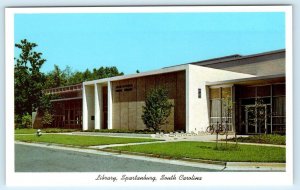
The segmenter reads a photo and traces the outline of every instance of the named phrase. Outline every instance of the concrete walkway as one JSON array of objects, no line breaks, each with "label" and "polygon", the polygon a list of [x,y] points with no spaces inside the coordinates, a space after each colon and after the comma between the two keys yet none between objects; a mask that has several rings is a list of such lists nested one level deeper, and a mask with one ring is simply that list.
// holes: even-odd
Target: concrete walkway
[{"label": "concrete walkway", "polygon": [[[90,132],[75,132],[71,133],[67,133],[70,134],[74,135],[95,136],[103,136],[120,137],[127,138],[125,137],[136,138],[150,138],[154,139],[163,140],[164,141],[156,141],[155,143],[160,142],[167,142],[186,141],[191,141],[212,142],[216,142],[216,135],[206,134],[205,133],[198,135],[186,135],[188,134],[177,136],[171,136],[166,134],[159,137],[155,135],[151,134],[145,134],[125,133],[110,133]],[[266,144],[258,143],[252,143],[238,142],[239,144],[248,145],[264,146],[275,147],[280,147],[284,148],[287,146],[285,145]],[[218,135],[218,140],[223,140],[227,137],[224,135]],[[228,139],[236,137],[233,135],[228,135]],[[246,137],[248,136],[242,135],[237,135],[238,139],[240,137]],[[227,142],[230,144],[235,144],[235,142]],[[130,143],[132,144],[125,144],[128,145],[133,145],[137,143]],[[220,141],[220,143],[225,143],[224,141]],[[113,147],[112,145],[108,145],[108,147]],[[149,143],[154,143],[153,141]],[[118,145],[113,145],[116,146]]]},{"label": "concrete walkway", "polygon": [[165,143],[169,141],[153,141],[151,142],[143,142],[133,143],[121,144],[117,144],[103,145],[93,146],[89,146],[89,148],[96,149],[102,149],[112,147],[126,146],[135,145],[151,144],[158,143]]}]

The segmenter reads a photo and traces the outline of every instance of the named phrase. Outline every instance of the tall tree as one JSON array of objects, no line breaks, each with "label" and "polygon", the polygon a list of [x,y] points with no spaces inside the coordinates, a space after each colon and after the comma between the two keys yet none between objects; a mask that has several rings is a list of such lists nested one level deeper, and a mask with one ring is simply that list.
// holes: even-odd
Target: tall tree
[{"label": "tall tree", "polygon": [[54,70],[48,73],[47,73],[46,77],[47,79],[45,84],[45,88],[53,88],[63,86],[67,83],[67,77],[64,69],[63,72],[59,67],[58,65],[54,65]]},{"label": "tall tree", "polygon": [[[94,68],[91,72],[88,68],[84,72],[80,72],[78,71],[74,73],[71,72],[71,73],[69,76],[66,72],[65,75],[71,77],[67,77],[67,83],[66,85],[70,85],[79,83],[90,80],[94,80],[99,79],[106,78],[123,75],[124,74],[123,72],[119,72],[117,68],[115,66],[111,67],[101,67],[98,69]],[[65,73],[65,70],[64,71]]]},{"label": "tall tree", "polygon": [[38,44],[29,42],[25,39],[18,43],[14,46],[22,51],[21,52],[15,63],[15,71],[14,69],[15,79],[14,83],[15,91],[15,114],[22,115],[26,113],[30,113],[34,110],[39,106],[39,99],[42,94],[43,85],[44,87],[45,78],[44,74],[40,70],[40,69],[46,60],[42,58],[42,53],[34,51],[34,49]]}]

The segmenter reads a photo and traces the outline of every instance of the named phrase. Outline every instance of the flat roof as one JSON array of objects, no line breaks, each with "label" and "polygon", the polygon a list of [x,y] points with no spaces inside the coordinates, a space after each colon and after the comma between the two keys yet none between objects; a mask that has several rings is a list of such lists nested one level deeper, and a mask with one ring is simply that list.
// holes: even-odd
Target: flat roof
[{"label": "flat roof", "polygon": [[222,81],[210,82],[205,83],[209,86],[214,86],[230,84],[250,85],[252,85],[264,83],[272,83],[281,82],[285,82],[285,74],[280,74],[276,75],[272,75],[264,76],[254,77],[238,79]]},{"label": "flat roof", "polygon": [[[281,58],[285,58],[285,49],[271,51],[255,54],[243,56],[244,55],[237,54],[221,57],[210,59],[194,62],[177,65],[149,71],[144,72],[113,77],[93,80],[91,81],[86,81],[82,83],[74,85],[59,87],[52,89],[48,89],[44,91],[64,91],[63,87],[64,88],[72,87],[75,88],[82,84],[86,85],[98,83],[106,83],[109,81],[114,81],[127,79],[160,74],[173,72],[185,70],[189,65],[193,65],[209,67],[217,69],[220,69],[228,67],[241,65],[245,64],[254,63],[270,60]],[[249,77],[248,81],[251,79]]]},{"label": "flat roof", "polygon": [[86,85],[98,83],[105,83],[107,82],[121,80],[135,78],[147,76],[152,75],[156,75],[161,74],[174,72],[186,70],[188,66],[189,65],[177,65],[179,66],[175,66],[167,68],[160,69],[149,71],[138,73],[125,75],[112,77],[108,78],[106,78],[95,80],[83,82],[83,85]]},{"label": "flat roof", "polygon": [[[242,65],[251,63],[255,63],[265,61],[277,59],[281,58],[285,58],[285,54],[286,50],[284,49],[280,49],[278,50],[270,51],[266,52],[248,55],[243,55],[237,54],[226,56],[199,61],[182,64],[176,65],[175,66],[191,64],[194,65],[210,67],[215,68],[220,68],[218,69],[229,67]],[[170,67],[166,67],[164,68],[168,68]],[[174,66],[169,66],[172,67]]]}]

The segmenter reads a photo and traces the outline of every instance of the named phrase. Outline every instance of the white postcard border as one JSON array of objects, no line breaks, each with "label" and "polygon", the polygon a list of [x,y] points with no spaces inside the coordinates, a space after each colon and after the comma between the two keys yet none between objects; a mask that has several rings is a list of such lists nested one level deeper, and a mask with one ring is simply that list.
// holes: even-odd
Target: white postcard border
[{"label": "white postcard border", "polygon": [[[5,8],[5,55],[6,89],[5,93],[6,99],[5,105],[6,141],[6,184],[9,186],[79,186],[116,185],[137,185],[141,186],[148,185],[188,185],[192,186],[205,185],[213,186],[218,185],[224,185],[237,186],[252,185],[256,186],[261,185],[292,185],[293,181],[293,91],[292,32],[292,6],[161,6],[153,7],[149,6],[145,7],[64,7],[30,8]],[[287,89],[286,100],[287,111],[286,116],[286,128],[287,140],[286,152],[287,156],[286,163],[286,172],[191,172],[142,172],[134,173],[130,172],[122,173],[117,172],[77,173],[41,173],[15,172],[14,163],[14,82],[14,15],[20,13],[26,14],[39,13],[134,13],[177,13],[179,12],[187,13],[190,12],[284,12],[286,16],[286,89]],[[120,177],[125,174],[129,176],[140,175],[156,176],[158,179],[163,174],[190,175],[194,175],[202,177],[201,181],[183,181],[178,180],[174,181],[160,181],[154,182],[142,180],[143,181],[130,181],[124,182],[120,181],[116,182],[95,180],[99,174],[111,175]]]}]

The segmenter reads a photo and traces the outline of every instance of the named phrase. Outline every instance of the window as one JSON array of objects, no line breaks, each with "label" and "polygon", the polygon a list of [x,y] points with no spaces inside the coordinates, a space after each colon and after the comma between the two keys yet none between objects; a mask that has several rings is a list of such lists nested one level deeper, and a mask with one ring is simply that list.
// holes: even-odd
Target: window
[{"label": "window", "polygon": [[131,91],[133,90],[133,84],[128,84],[124,85],[120,85],[116,86],[115,91],[116,92]]},{"label": "window", "polygon": [[286,118],[285,114],[286,112],[286,108],[285,97],[283,96],[279,97],[274,97],[273,100],[272,109],[273,107],[272,124],[273,124],[272,128],[272,132],[275,133],[284,133],[285,131],[286,122]]},{"label": "window", "polygon": [[227,123],[229,130],[232,130],[232,111],[231,92],[231,87],[227,87],[225,88],[211,88],[210,91],[210,124],[213,125],[219,124],[223,124]]}]

